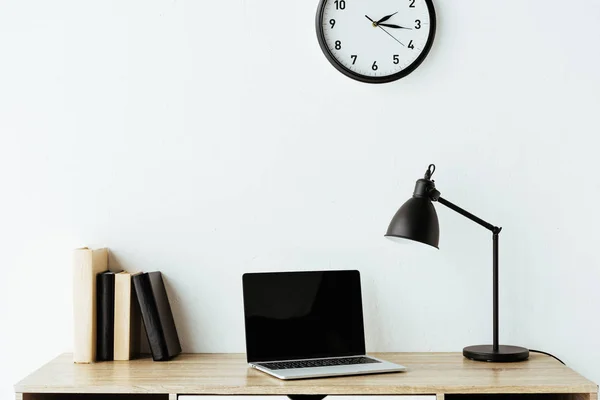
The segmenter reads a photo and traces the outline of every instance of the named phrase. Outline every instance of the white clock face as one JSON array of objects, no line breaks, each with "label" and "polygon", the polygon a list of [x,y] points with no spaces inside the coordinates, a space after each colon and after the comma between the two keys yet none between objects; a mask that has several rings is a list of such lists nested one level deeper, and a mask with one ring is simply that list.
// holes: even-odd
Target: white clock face
[{"label": "white clock face", "polygon": [[431,0],[322,0],[317,17],[317,30],[321,46],[332,63],[343,73],[358,80],[376,82],[388,82],[404,76],[417,67],[427,54],[432,43],[435,32],[435,15]]}]

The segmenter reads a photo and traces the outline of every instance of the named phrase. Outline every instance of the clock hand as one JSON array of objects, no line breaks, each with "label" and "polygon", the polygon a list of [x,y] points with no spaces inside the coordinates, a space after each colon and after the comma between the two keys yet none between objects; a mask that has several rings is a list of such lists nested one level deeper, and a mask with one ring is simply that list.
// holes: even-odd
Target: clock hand
[{"label": "clock hand", "polygon": [[391,37],[396,41],[402,45],[402,46],[406,47],[405,45],[392,35],[386,30],[382,27],[378,25],[376,26],[379,27],[381,29],[387,34]]},{"label": "clock hand", "polygon": [[392,35],[386,30],[377,24],[377,22],[373,21],[371,18],[366,15],[365,16],[368,20],[372,22],[373,27],[378,27],[384,31],[387,34],[399,43],[405,47],[407,47],[406,46]]},{"label": "clock hand", "polygon": [[380,24],[382,22],[384,22],[388,20],[394,15],[398,13],[399,12],[395,12],[395,13],[388,15],[382,18],[375,23]]},{"label": "clock hand", "polygon": [[398,25],[392,24],[378,23],[378,25],[379,25],[390,28],[399,29],[407,29],[412,30],[412,28],[403,27]]},{"label": "clock hand", "polygon": [[377,27],[378,26],[376,21],[375,21],[368,16],[366,14],[365,16],[368,20],[372,22],[372,26],[375,27]]}]

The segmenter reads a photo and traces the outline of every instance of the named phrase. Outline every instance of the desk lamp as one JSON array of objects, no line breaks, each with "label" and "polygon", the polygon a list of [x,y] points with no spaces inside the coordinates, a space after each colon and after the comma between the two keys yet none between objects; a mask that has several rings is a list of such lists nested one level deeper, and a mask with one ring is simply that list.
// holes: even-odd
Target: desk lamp
[{"label": "desk lamp", "polygon": [[498,336],[499,326],[498,312],[499,308],[498,295],[498,250],[499,234],[502,228],[492,225],[441,197],[435,186],[435,182],[431,178],[435,170],[435,164],[430,164],[423,179],[417,180],[412,198],[405,202],[395,214],[389,226],[385,236],[394,240],[410,240],[422,243],[438,248],[439,238],[439,223],[435,208],[432,202],[438,202],[482,226],[492,232],[493,248],[493,345],[484,345],[468,346],[463,349],[463,355],[467,358],[478,361],[503,362],[525,361],[529,356],[529,350],[518,346],[500,345]]}]

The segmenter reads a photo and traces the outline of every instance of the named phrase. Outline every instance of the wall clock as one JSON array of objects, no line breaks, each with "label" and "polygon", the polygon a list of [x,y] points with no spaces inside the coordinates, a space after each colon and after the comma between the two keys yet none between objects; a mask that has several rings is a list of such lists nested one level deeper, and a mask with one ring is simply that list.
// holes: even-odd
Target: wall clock
[{"label": "wall clock", "polygon": [[319,45],[327,58],[336,69],[352,79],[368,83],[387,83],[405,77],[416,69],[426,57],[433,43],[436,27],[436,17],[432,0],[320,0],[316,18],[316,28]]}]

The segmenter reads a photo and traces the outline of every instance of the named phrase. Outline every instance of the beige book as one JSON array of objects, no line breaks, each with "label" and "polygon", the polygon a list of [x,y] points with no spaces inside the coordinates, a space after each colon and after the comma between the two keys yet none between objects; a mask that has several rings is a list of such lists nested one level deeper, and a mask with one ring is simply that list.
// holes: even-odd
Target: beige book
[{"label": "beige book", "polygon": [[115,275],[115,303],[114,326],[114,360],[129,360],[138,356],[140,352],[141,316],[138,302],[132,280],[133,276],[140,274],[140,272],[130,273],[126,272],[122,272]]},{"label": "beige book", "polygon": [[74,340],[73,361],[76,363],[90,363],[95,361],[96,355],[96,276],[97,274],[108,270],[108,251],[106,248],[94,250],[86,248],[83,248],[74,250],[73,275],[74,335]]}]

